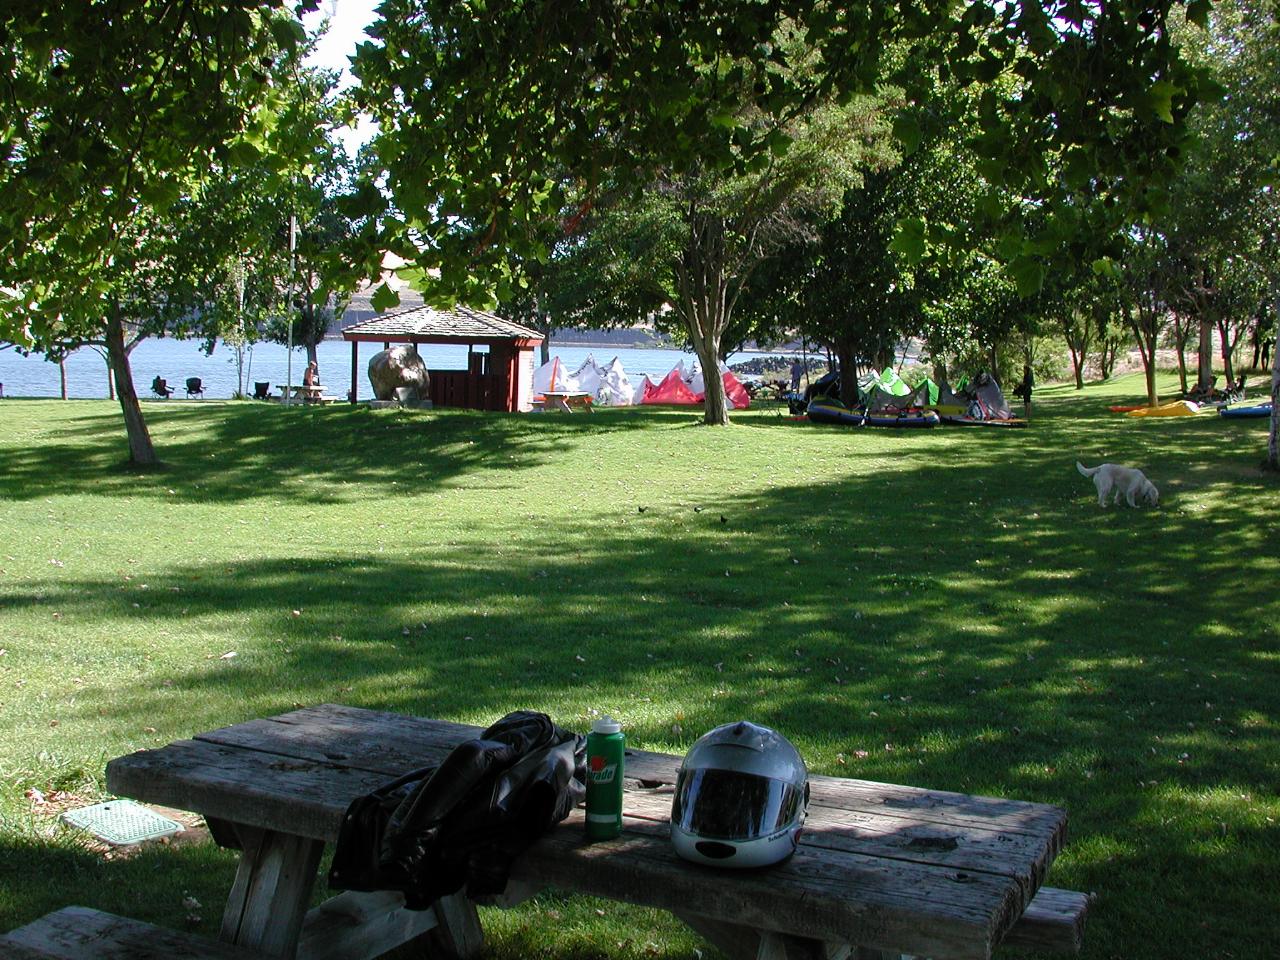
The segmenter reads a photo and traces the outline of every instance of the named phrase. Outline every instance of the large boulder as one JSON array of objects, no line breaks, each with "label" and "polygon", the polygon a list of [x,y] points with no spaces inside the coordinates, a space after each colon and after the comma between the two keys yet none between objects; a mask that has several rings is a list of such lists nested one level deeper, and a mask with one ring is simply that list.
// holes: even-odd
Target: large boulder
[{"label": "large boulder", "polygon": [[384,401],[396,399],[398,388],[412,388],[423,401],[430,398],[429,377],[425,364],[414,345],[395,345],[373,356],[368,364],[368,374],[376,399]]}]

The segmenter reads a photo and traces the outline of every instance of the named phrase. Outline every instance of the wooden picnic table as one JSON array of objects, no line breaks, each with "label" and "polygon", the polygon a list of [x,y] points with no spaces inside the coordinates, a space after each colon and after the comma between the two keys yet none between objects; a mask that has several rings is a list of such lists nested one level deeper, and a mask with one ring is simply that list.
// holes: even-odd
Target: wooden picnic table
[{"label": "wooden picnic table", "polygon": [[291,385],[277,384],[277,388],[280,392],[282,400],[287,398],[292,394],[293,399],[301,399],[305,401],[313,401],[318,399],[322,396],[323,388],[321,384],[297,384]]},{"label": "wooden picnic table", "polygon": [[[671,795],[680,757],[628,749],[623,834],[615,841],[587,844],[581,808],[541,839],[517,863],[502,906],[550,887],[671,910],[731,956],[778,960],[831,960],[908,955],[940,959],[985,960],[1002,940],[1047,949],[1078,948],[1083,895],[1053,890],[1042,907],[1037,892],[1065,837],[1066,813],[1058,807],[851,779],[812,776],[809,814],[798,853],[783,866],[735,872],[690,864],[678,859],[668,838]],[[438,763],[456,744],[479,735],[478,727],[336,705],[323,705],[239,724],[113,760],[107,766],[108,787],[118,795],[201,813],[218,843],[243,850],[224,916],[220,938],[276,957],[371,957],[425,933],[438,951],[458,957],[472,956],[483,942],[475,906],[460,894],[441,900],[432,911],[407,911],[399,894],[344,893],[307,913],[323,845],[334,842],[349,802],[411,769]]]},{"label": "wooden picnic table", "polygon": [[558,409],[571,414],[574,407],[582,407],[591,413],[592,405],[592,395],[585,391],[544,391],[545,409]]}]

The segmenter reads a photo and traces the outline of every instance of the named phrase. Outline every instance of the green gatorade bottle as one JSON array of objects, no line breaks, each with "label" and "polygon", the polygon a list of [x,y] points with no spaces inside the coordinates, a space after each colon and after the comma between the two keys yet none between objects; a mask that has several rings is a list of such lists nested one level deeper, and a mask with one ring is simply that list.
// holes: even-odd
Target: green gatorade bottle
[{"label": "green gatorade bottle", "polygon": [[612,839],[620,835],[622,818],[623,773],[625,740],[619,723],[606,715],[594,721],[591,731],[586,739],[587,769],[586,794],[586,830],[588,839],[592,841]]}]

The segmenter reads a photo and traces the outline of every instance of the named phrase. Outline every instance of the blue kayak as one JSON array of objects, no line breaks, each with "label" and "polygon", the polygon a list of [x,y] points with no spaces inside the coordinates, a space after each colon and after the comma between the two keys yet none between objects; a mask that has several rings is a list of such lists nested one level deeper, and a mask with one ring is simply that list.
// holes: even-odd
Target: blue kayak
[{"label": "blue kayak", "polygon": [[1218,409],[1219,416],[1230,418],[1255,418],[1270,417],[1272,413],[1272,403],[1266,403],[1257,405],[1245,406],[1223,407]]},{"label": "blue kayak", "polygon": [[889,411],[874,411],[869,414],[863,409],[851,409],[830,398],[823,397],[812,400],[807,407],[807,415],[812,422],[851,426],[865,426],[899,428],[919,428],[936,426],[939,422],[939,416],[933,411],[914,410],[897,413]]}]

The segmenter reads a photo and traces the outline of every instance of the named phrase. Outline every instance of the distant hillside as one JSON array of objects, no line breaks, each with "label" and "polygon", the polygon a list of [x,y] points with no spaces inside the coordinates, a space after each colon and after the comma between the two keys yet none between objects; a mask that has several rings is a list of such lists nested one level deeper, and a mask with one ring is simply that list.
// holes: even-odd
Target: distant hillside
[{"label": "distant hillside", "polygon": [[550,338],[552,343],[569,346],[587,346],[604,345],[652,349],[667,348],[673,346],[670,338],[651,329],[643,328],[626,328],[611,330],[602,330],[571,328],[560,328],[553,331]]}]

